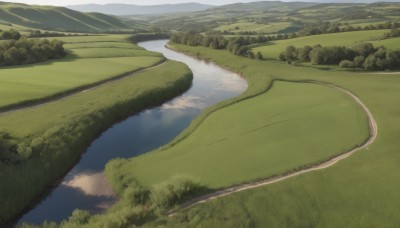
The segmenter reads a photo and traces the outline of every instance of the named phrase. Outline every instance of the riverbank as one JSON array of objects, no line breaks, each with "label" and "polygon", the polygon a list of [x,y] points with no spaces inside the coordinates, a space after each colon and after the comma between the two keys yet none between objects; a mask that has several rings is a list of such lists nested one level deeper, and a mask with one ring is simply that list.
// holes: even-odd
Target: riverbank
[{"label": "riverbank", "polygon": [[[123,119],[148,107],[160,104],[180,94],[191,87],[192,75],[190,71],[184,64],[169,61],[156,68],[138,73],[135,77],[129,77],[121,81],[115,81],[89,91],[64,99],[60,102],[55,102],[37,107],[5,114],[0,117],[2,131],[7,132],[13,139],[19,143],[20,153],[25,155],[19,163],[1,163],[1,170],[0,179],[2,183],[0,190],[2,201],[0,209],[0,225],[8,221],[39,196],[48,191],[49,184],[57,182],[78,161],[81,154],[94,138],[117,121]],[[14,125],[18,120],[18,126]],[[27,148],[31,148],[30,152]]]},{"label": "riverbank", "polygon": [[201,58],[209,59],[243,74],[254,77],[258,75],[274,79],[294,81],[318,81],[335,85],[350,91],[363,101],[374,116],[380,128],[380,133],[373,144],[332,167],[292,178],[279,183],[242,192],[184,210],[178,212],[176,217],[156,221],[167,227],[185,226],[189,224],[193,226],[231,226],[239,224],[252,224],[256,226],[275,226],[286,227],[301,224],[305,226],[333,227],[344,226],[363,227],[373,224],[378,224],[389,227],[399,222],[396,218],[398,203],[400,196],[397,190],[400,186],[395,180],[400,177],[392,173],[400,173],[395,163],[399,161],[396,151],[400,146],[394,135],[399,134],[399,130],[394,127],[399,120],[399,116],[394,115],[400,111],[398,101],[392,98],[399,96],[399,77],[346,72],[328,72],[285,65],[256,61],[234,56],[230,56],[228,52],[181,45],[175,46],[182,51],[197,55]]}]

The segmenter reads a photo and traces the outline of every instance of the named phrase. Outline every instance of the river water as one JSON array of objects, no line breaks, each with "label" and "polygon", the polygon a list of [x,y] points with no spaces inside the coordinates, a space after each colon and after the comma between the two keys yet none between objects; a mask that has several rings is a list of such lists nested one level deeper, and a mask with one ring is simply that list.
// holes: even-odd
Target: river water
[{"label": "river water", "polygon": [[224,100],[239,95],[247,88],[247,82],[235,74],[212,63],[205,62],[183,54],[165,48],[167,40],[140,42],[139,45],[150,51],[163,53],[166,58],[182,62],[189,66],[193,73],[194,78],[192,87],[184,94],[158,107],[146,110],[125,120],[111,127],[92,143],[82,156],[78,164],[66,175],[61,184],[54,189],[49,195],[19,220],[19,224],[24,222],[37,224],[46,221],[52,221],[59,222],[69,217],[75,208],[87,210],[93,213],[100,213],[115,203],[116,199],[103,174],[105,164],[113,158],[128,158],[145,153],[166,144],[173,139],[190,124],[193,119],[205,108]]}]

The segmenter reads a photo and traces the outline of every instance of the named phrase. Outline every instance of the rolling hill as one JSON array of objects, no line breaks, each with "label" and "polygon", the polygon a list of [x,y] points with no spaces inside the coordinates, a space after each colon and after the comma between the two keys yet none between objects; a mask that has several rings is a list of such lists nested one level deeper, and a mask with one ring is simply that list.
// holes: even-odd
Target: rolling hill
[{"label": "rolling hill", "polygon": [[107,14],[123,16],[126,15],[136,15],[157,14],[161,14],[183,12],[189,12],[202,11],[213,7],[212,5],[208,5],[196,3],[185,3],[181,4],[174,4],[152,5],[142,5],[120,4],[109,4],[103,5],[95,4],[73,5],[67,7],[71,9],[83,12],[97,12]]},{"label": "rolling hill", "polygon": [[271,1],[258,1],[260,2],[242,3],[237,3],[219,6],[217,7],[211,8],[210,11],[221,11],[219,10],[228,11],[267,11],[265,12],[272,11],[279,11],[284,12],[296,10],[312,6],[317,4],[319,3],[311,2],[291,2]]},{"label": "rolling hill", "polygon": [[85,32],[117,31],[126,30],[130,30],[141,27],[138,25],[134,24],[122,21],[122,20],[116,17],[99,13],[83,13],[62,7],[44,6],[29,5],[12,3],[0,2],[0,21],[30,28],[62,31]]}]

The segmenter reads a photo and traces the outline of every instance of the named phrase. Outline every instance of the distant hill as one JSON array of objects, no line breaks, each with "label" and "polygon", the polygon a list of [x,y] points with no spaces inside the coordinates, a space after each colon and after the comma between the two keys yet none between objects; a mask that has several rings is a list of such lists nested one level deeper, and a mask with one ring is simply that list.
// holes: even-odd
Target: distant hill
[{"label": "distant hill", "polygon": [[311,2],[326,3],[367,3],[384,2],[399,2],[399,0],[350,0],[352,1],[346,0],[307,0],[307,2]]},{"label": "distant hill", "polygon": [[121,16],[134,15],[159,14],[173,13],[184,12],[192,12],[205,10],[214,6],[210,5],[206,5],[197,3],[184,3],[182,4],[174,4],[152,5],[143,6],[141,5],[119,4],[109,4],[103,5],[95,4],[73,5],[67,6],[68,8],[79,11],[84,12],[97,12],[101,13]]},{"label": "distant hill", "polygon": [[32,28],[62,31],[87,32],[104,31],[118,31],[122,30],[133,29],[136,25],[129,24],[116,17],[99,13],[83,13],[62,7],[44,6],[31,5],[12,3],[0,2],[0,21]]},{"label": "distant hill", "polygon": [[309,7],[315,5],[319,4],[318,3],[312,2],[292,2],[270,1],[258,1],[260,2],[241,3],[237,3],[219,6],[208,9],[214,11],[218,10],[231,11],[279,11],[283,12],[292,11],[300,9]]}]

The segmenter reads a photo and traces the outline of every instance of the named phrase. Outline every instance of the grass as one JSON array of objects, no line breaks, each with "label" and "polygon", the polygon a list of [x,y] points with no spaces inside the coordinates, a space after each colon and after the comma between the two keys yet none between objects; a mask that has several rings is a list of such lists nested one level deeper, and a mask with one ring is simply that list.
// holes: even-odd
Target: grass
[{"label": "grass", "polygon": [[[223,31],[229,31],[234,32],[236,33],[250,31],[248,32],[267,33],[279,33],[279,32],[288,28],[292,25],[288,22],[281,22],[269,24],[260,24],[253,22],[240,22],[238,23],[237,23],[226,25],[221,26],[214,29],[214,30]],[[236,27],[240,27],[237,30]]]},{"label": "grass", "polygon": [[[211,59],[219,64],[241,73],[248,79],[254,92],[255,87],[251,82],[274,78],[288,80],[315,80],[335,84],[353,92],[369,107],[378,123],[379,129],[378,137],[374,144],[367,149],[360,151],[347,159],[327,169],[310,173],[268,186],[239,193],[182,211],[172,218],[162,218],[147,226],[186,227],[227,227],[231,226],[240,227],[291,227],[295,226],[318,227],[395,227],[400,221],[398,216],[400,212],[400,184],[398,180],[400,176],[400,157],[398,151],[400,143],[397,137],[400,133],[398,126],[400,122],[400,106],[398,98],[400,94],[400,75],[390,75],[386,76],[374,73],[331,72],[268,62],[261,62],[238,57],[231,55],[227,52],[195,47],[176,45],[179,50],[198,55],[203,58]],[[268,82],[262,86],[268,86]]]},{"label": "grass", "polygon": [[[145,59],[149,57],[155,57],[159,59],[163,59],[163,58],[162,54],[143,50],[120,48],[84,48],[82,49],[76,49],[72,50],[72,54],[77,56],[80,58],[104,58],[127,57],[141,57],[141,59],[132,60],[133,63],[138,65],[142,64],[145,66],[147,65]],[[139,60],[143,59],[143,61]]]},{"label": "grass", "polygon": [[[119,42],[112,46],[108,43],[99,42],[87,43],[78,43],[85,42],[97,41],[101,39],[116,40],[122,39],[124,36],[108,36],[92,37],[68,37],[62,38],[72,42],[73,49],[67,49],[71,54],[65,59],[49,61],[39,64],[2,68],[0,76],[0,107],[2,107],[44,99],[73,90],[115,77],[145,68],[153,66],[164,60],[164,57],[158,53],[148,52],[137,46],[126,42]],[[91,48],[81,48],[88,44]],[[128,46],[132,48],[122,48]]]},{"label": "grass", "polygon": [[400,38],[392,38],[388,39],[376,41],[370,42],[372,43],[377,47],[381,46],[385,46],[387,48],[395,50],[398,49],[396,50],[400,49]]},{"label": "grass", "polygon": [[301,37],[297,38],[277,41],[268,42],[264,44],[254,46],[252,50],[256,52],[261,51],[264,57],[268,59],[278,59],[280,53],[286,49],[286,47],[292,45],[298,48],[303,47],[307,45],[313,46],[319,44],[323,46],[351,46],[357,43],[361,42],[365,42],[374,40],[382,35],[389,30],[372,30],[370,31],[364,31],[348,32],[340,33],[326,34],[311,36]]},{"label": "grass", "polygon": [[84,43],[68,43],[64,45],[65,48],[69,50],[74,49],[93,48],[116,48],[133,49],[142,50],[144,49],[132,43],[122,42],[92,42],[88,43],[86,42]]},{"label": "grass", "polygon": [[368,129],[367,118],[359,107],[349,98],[334,89],[319,85],[303,83],[275,82],[273,88],[268,92],[256,97],[225,108],[210,115],[189,137],[167,150],[150,153],[133,159],[119,167],[118,176],[135,180],[147,187],[151,186],[178,174],[183,174],[198,177],[206,187],[216,189],[284,173],[326,159],[362,143],[368,137]]},{"label": "grass", "polygon": [[[117,121],[150,106],[159,104],[181,93],[191,86],[191,72],[185,65],[177,62],[169,61],[167,63],[155,68],[139,73],[120,81],[111,82],[86,92],[73,95],[56,102],[47,103],[38,107],[13,112],[0,115],[0,132],[7,132],[10,136],[8,141],[18,149],[14,152],[9,152],[11,156],[18,156],[19,162],[11,163],[0,161],[0,178],[1,182],[0,189],[1,200],[0,211],[0,224],[10,219],[25,208],[50,185],[58,180],[76,163],[80,155],[97,135]],[[6,151],[2,151],[1,157],[7,156]]]}]

